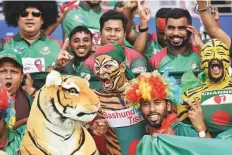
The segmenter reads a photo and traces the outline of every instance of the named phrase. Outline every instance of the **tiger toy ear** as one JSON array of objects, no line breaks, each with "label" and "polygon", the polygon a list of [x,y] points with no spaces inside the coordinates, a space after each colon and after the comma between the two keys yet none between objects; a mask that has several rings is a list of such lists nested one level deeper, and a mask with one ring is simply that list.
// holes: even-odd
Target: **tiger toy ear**
[{"label": "tiger toy ear", "polygon": [[47,75],[46,80],[46,86],[57,85],[61,85],[62,83],[62,78],[60,73],[56,71],[53,70]]}]

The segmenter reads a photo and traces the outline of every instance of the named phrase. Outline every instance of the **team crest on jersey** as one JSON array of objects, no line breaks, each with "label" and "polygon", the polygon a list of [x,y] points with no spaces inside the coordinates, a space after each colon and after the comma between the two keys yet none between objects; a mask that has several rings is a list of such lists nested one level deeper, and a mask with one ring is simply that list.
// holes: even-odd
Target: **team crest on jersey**
[{"label": "team crest on jersey", "polygon": [[193,70],[197,68],[197,64],[196,63],[193,63],[192,62],[191,67]]},{"label": "team crest on jersey", "polygon": [[48,46],[45,46],[41,48],[40,53],[44,55],[46,55],[50,53],[50,50]]},{"label": "team crest on jersey", "polygon": [[74,21],[83,22],[84,22],[85,18],[83,16],[79,15],[75,15],[73,18]]},{"label": "team crest on jersey", "polygon": [[131,72],[136,73],[141,73],[146,72],[147,69],[144,67],[137,67],[131,70],[133,71]]}]

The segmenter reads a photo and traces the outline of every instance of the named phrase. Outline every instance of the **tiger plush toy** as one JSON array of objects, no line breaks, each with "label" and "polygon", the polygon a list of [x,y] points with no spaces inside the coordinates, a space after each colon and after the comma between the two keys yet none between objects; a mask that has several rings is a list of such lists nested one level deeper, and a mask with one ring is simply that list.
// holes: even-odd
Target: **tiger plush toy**
[{"label": "tiger plush toy", "polygon": [[20,154],[25,155],[98,155],[99,153],[96,147],[95,143],[93,139],[87,130],[83,127],[81,122],[90,122],[95,118],[96,114],[100,107],[100,102],[96,94],[89,88],[89,84],[87,80],[78,77],[70,76],[61,76],[57,71],[53,71],[47,75],[47,76],[45,85],[38,91],[34,100],[30,114],[27,124],[27,128],[20,149]]},{"label": "tiger plush toy", "polygon": [[[192,103],[199,99],[203,112],[203,117],[208,130],[213,138],[219,134],[232,128],[232,114],[230,109],[232,108],[232,81],[229,74],[230,58],[228,47],[220,40],[216,39],[212,39],[206,43],[201,51],[201,66],[205,73],[206,77],[206,81],[201,85],[197,87],[187,90],[183,95],[183,100],[188,101]],[[188,105],[182,105],[177,108],[180,121],[188,122]]]}]

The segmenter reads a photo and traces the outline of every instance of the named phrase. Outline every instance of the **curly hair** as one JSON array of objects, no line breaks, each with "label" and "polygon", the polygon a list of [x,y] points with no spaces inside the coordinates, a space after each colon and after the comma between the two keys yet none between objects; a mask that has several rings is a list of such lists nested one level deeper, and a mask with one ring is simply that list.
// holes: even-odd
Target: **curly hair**
[{"label": "curly hair", "polygon": [[58,17],[58,6],[56,1],[3,1],[3,12],[5,17],[6,23],[10,26],[14,26],[14,27],[18,26],[18,20],[21,12],[23,12],[26,8],[30,7],[34,7],[38,9],[41,13],[42,12],[43,25],[42,25],[41,29],[45,29],[56,22]]},{"label": "curly hair", "polygon": [[169,77],[167,71],[162,74],[164,75],[162,75],[156,71],[151,72],[153,73],[143,73],[137,77],[138,78],[132,80],[131,85],[130,87],[127,87],[125,95],[125,99],[130,105],[131,106],[137,108],[135,109],[139,109],[141,100],[145,100],[149,101],[153,98],[164,100],[169,100],[174,104],[179,105],[177,104],[182,104],[183,102],[181,98],[181,90],[176,81],[173,77]]}]

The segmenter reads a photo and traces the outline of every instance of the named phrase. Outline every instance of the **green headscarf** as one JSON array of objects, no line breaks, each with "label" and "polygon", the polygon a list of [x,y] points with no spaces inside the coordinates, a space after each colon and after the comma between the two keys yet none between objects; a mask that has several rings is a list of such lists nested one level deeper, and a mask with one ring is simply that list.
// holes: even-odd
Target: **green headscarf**
[{"label": "green headscarf", "polygon": [[130,68],[127,66],[126,62],[126,58],[125,53],[123,47],[120,46],[116,43],[112,43],[114,44],[108,44],[98,48],[96,52],[96,57],[100,55],[106,55],[110,56],[114,59],[121,63],[124,62],[126,66],[125,74],[128,79],[130,80],[134,78],[135,78],[135,76],[132,72]]}]

